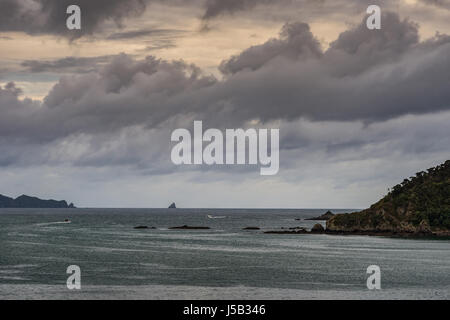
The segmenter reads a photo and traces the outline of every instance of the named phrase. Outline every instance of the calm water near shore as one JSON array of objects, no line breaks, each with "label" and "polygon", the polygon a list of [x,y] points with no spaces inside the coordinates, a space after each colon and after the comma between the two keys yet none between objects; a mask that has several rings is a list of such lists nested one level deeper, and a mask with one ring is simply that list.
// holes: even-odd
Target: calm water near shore
[{"label": "calm water near shore", "polygon": [[[309,228],[317,222],[294,219],[316,216],[327,211],[320,209],[285,210],[281,209],[96,209],[0,209],[0,299],[20,298],[31,299],[122,299],[347,299],[450,299],[450,240],[417,240],[362,236],[264,234],[262,231],[301,226]],[[66,287],[66,268],[70,265],[79,265],[82,273],[82,290],[70,292]],[[381,267],[382,290],[372,292],[366,288],[366,267],[374,264]],[[169,227],[182,225],[209,226],[211,230],[168,230]],[[243,227],[261,227],[261,231],[243,231]],[[137,230],[132,227],[143,225],[157,228]],[[71,223],[62,223],[67,217]]]}]

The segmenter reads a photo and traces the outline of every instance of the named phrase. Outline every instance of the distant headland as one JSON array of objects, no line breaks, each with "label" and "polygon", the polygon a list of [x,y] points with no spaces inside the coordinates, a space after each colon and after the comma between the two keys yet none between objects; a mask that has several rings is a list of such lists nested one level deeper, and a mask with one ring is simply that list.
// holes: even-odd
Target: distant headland
[{"label": "distant headland", "polygon": [[75,208],[73,203],[68,204],[65,200],[58,201],[56,200],[43,200],[38,198],[25,195],[20,196],[15,199],[0,194],[0,208]]},{"label": "distant headland", "polygon": [[418,173],[414,176],[393,187],[386,196],[369,208],[360,212],[333,215],[326,223],[326,233],[347,234],[385,235],[400,236],[450,236],[450,159],[443,164]]}]

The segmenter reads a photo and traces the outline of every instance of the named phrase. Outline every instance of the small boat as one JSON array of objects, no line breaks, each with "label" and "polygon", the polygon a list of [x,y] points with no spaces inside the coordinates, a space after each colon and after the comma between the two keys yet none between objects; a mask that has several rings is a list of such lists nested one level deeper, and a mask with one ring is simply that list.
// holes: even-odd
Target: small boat
[{"label": "small boat", "polygon": [[64,223],[70,223],[72,222],[68,219],[66,219],[65,218]]},{"label": "small boat", "polygon": [[213,219],[219,219],[226,218],[226,216],[217,216],[207,215],[208,218]]}]

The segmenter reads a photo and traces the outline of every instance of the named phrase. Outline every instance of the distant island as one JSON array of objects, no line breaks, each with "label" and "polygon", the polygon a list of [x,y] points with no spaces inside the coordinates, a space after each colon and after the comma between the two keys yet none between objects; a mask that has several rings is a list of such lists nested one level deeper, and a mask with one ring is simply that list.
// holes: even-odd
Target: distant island
[{"label": "distant island", "polygon": [[393,187],[386,196],[369,208],[363,211],[336,215],[328,220],[326,224],[326,233],[349,234],[387,235],[408,236],[450,236],[450,159],[443,164],[418,173],[414,176]]},{"label": "distant island", "polygon": [[64,200],[59,201],[55,200],[43,200],[38,198],[25,195],[20,196],[15,199],[0,194],[0,208],[75,208],[72,202],[69,204]]}]

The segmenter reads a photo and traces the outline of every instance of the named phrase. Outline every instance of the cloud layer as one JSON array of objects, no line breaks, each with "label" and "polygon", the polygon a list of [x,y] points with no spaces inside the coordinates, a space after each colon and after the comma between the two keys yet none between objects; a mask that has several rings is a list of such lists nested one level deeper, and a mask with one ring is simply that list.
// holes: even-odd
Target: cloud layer
[{"label": "cloud layer", "polygon": [[[193,120],[204,120],[204,127],[231,128],[254,126],[281,128],[281,174],[275,178],[280,185],[305,181],[319,189],[360,188],[368,187],[367,194],[374,194],[366,179],[384,186],[396,175],[403,175],[417,167],[430,166],[448,157],[450,109],[450,77],[450,36],[439,34],[431,39],[420,41],[418,24],[387,11],[382,17],[383,29],[375,31],[366,29],[365,20],[343,32],[324,50],[308,24],[303,22],[285,23],[277,37],[246,49],[220,63],[221,77],[210,76],[196,66],[182,61],[168,61],[151,56],[141,60],[126,54],[92,57],[69,57],[51,60],[26,60],[20,65],[26,73],[52,72],[73,74],[63,75],[42,101],[24,98],[17,84],[10,82],[0,87],[0,169],[37,168],[48,167],[93,170],[96,179],[103,180],[114,172],[128,170],[140,176],[169,176],[175,172],[187,183],[248,181],[243,183],[256,188],[267,188],[266,184],[252,180],[257,170],[246,168],[175,167],[170,160],[170,134],[173,129],[181,127],[191,128]],[[138,37],[143,34],[125,32],[114,35],[120,39]],[[92,31],[103,21],[92,22]],[[132,3],[137,8],[146,3],[137,1]],[[17,2],[19,6],[30,6],[30,2]],[[104,19],[115,19],[112,11]],[[402,162],[403,169],[392,165]]]},{"label": "cloud layer", "polygon": [[[417,25],[408,20],[402,20],[395,14],[386,12],[383,16],[384,28],[378,32],[367,30],[364,19],[360,25],[341,34],[326,52],[322,52],[319,43],[305,23],[289,23],[283,27],[278,38],[269,40],[264,44],[250,48],[222,63],[220,68],[224,74],[223,81],[203,74],[198,67],[179,61],[169,62],[151,57],[137,61],[124,54],[113,57],[81,58],[65,58],[52,62],[26,61],[21,64],[32,72],[81,68],[85,75],[62,77],[39,106],[38,102],[19,99],[13,86],[0,90],[0,101],[3,112],[0,129],[3,136],[18,136],[33,140],[51,140],[79,132],[104,132],[137,125],[153,128],[174,118],[195,116],[216,126],[240,126],[253,119],[263,122],[304,118],[316,121],[333,120],[344,121],[359,120],[367,122],[386,120],[408,114],[421,114],[449,110],[450,97],[448,71],[450,67],[450,37],[441,35],[424,42],[419,42]],[[216,114],[222,115],[219,124]],[[105,66],[96,68],[102,62]]]},{"label": "cloud layer", "polygon": [[[40,34],[44,33],[51,34],[64,35],[73,38],[79,37],[85,34],[91,34],[99,28],[105,21],[114,21],[119,25],[124,18],[136,16],[142,14],[146,7],[148,0],[98,0],[94,1],[84,0],[60,0],[56,1],[50,0],[0,0],[0,31],[22,31],[31,34]],[[79,5],[82,10],[82,30],[75,32],[69,31],[66,27],[66,20],[68,16],[66,12],[67,7],[74,4]]]}]

